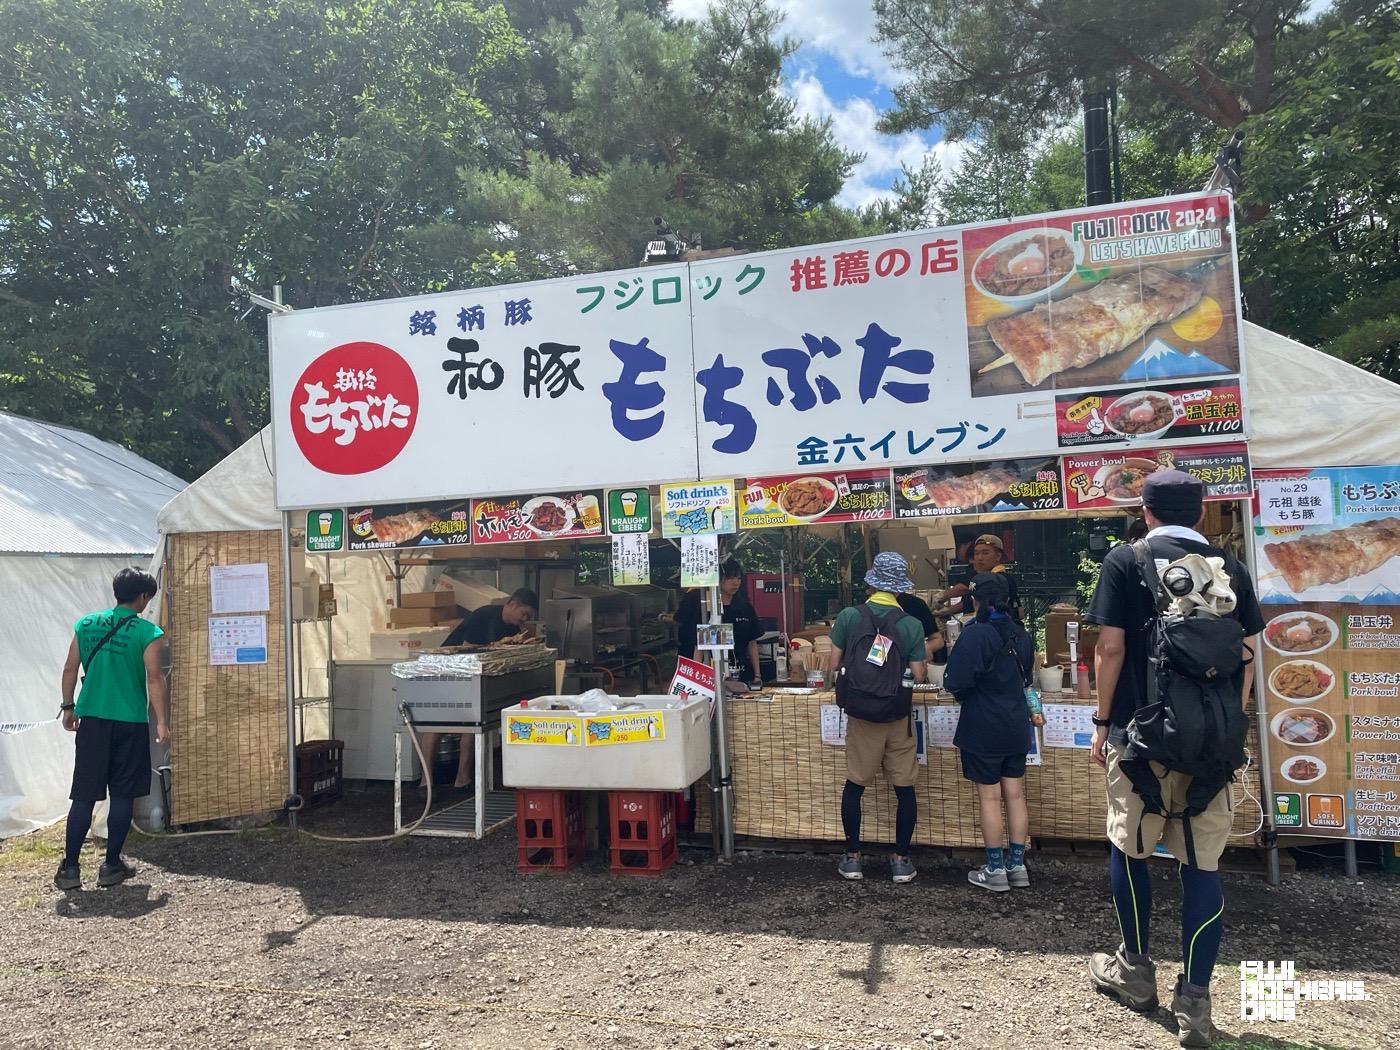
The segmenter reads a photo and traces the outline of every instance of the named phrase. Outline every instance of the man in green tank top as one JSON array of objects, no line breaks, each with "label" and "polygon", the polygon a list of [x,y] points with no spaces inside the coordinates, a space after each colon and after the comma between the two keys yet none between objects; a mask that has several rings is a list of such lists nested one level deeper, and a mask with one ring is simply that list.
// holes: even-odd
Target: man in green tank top
[{"label": "man in green tank top", "polygon": [[97,876],[99,886],[113,886],[133,876],[136,870],[122,860],[121,851],[131,824],[135,799],[148,795],[151,775],[148,706],[156,711],[156,742],[162,746],[169,742],[167,688],[161,665],[161,627],[140,617],[156,594],[158,584],[150,574],[130,567],[119,572],[112,583],[116,606],[79,619],[62,673],[62,718],[65,729],[76,734],[75,764],[64,857],[53,883],[61,890],[80,889],[79,851],[90,829],[94,805],[110,795],[107,854]]}]

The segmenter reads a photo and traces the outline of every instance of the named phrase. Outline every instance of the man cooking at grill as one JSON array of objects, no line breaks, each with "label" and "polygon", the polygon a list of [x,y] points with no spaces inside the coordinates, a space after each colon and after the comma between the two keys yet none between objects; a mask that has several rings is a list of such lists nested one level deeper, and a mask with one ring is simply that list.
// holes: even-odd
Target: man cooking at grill
[{"label": "man cooking at grill", "polygon": [[[523,588],[514,592],[504,605],[486,605],[470,613],[449,635],[444,643],[445,647],[468,645],[484,646],[519,635],[528,622],[536,618],[539,601],[534,591]],[[462,734],[459,740],[459,758],[457,774],[453,784],[454,788],[464,788],[470,783],[473,771],[473,750],[469,743],[471,734]],[[442,733],[426,732],[421,737],[423,752],[430,766],[419,780],[419,789],[425,792]]]}]

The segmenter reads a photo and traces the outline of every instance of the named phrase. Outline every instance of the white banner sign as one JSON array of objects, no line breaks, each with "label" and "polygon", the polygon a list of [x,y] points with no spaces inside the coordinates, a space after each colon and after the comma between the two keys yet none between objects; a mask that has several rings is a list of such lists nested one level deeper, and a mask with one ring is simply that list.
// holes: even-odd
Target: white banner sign
[{"label": "white banner sign", "polygon": [[1245,434],[1232,210],[1225,195],[1195,195],[1014,220],[526,284],[276,315],[269,321],[277,496],[281,508],[503,495],[557,489],[980,461],[1130,447],[1141,440],[1178,443]]}]

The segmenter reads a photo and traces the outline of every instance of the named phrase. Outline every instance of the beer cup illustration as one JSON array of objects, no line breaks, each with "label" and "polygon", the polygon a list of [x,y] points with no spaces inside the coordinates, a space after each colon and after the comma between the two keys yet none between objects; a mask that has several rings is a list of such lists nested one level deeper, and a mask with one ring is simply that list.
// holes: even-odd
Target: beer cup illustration
[{"label": "beer cup illustration", "polygon": [[624,515],[630,517],[635,514],[638,502],[638,494],[634,491],[625,491],[620,494],[621,509]]},{"label": "beer cup illustration", "polygon": [[1284,816],[1288,815],[1290,803],[1288,797],[1284,795],[1276,796],[1277,811],[1280,816]]},{"label": "beer cup illustration", "polygon": [[317,518],[319,534],[324,537],[329,535],[333,521],[333,512],[325,511],[327,512],[320,512]]}]

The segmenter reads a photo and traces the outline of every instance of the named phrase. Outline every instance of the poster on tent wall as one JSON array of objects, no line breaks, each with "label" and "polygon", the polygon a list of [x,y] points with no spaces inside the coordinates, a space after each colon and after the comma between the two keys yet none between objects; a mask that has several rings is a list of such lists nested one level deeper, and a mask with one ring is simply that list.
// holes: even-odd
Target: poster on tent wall
[{"label": "poster on tent wall", "polygon": [[1400,840],[1400,466],[1256,471],[1254,532],[1260,596],[1266,622],[1262,659],[1273,772],[1275,824],[1288,833],[1352,838]]},{"label": "poster on tent wall", "polygon": [[[1198,389],[1243,390],[1233,220],[1228,196],[1196,195],[526,284],[286,313],[269,318],[277,502],[281,509],[450,498],[734,477],[779,477],[1044,456],[1060,447],[1059,412],[1091,396],[1109,408],[1136,392],[1143,401],[1082,435],[1085,448],[1122,448],[1140,440],[1160,409],[1183,413],[1171,440],[1209,438],[1224,417],[1190,420]],[[1244,436],[1244,398],[1228,422]]]}]

